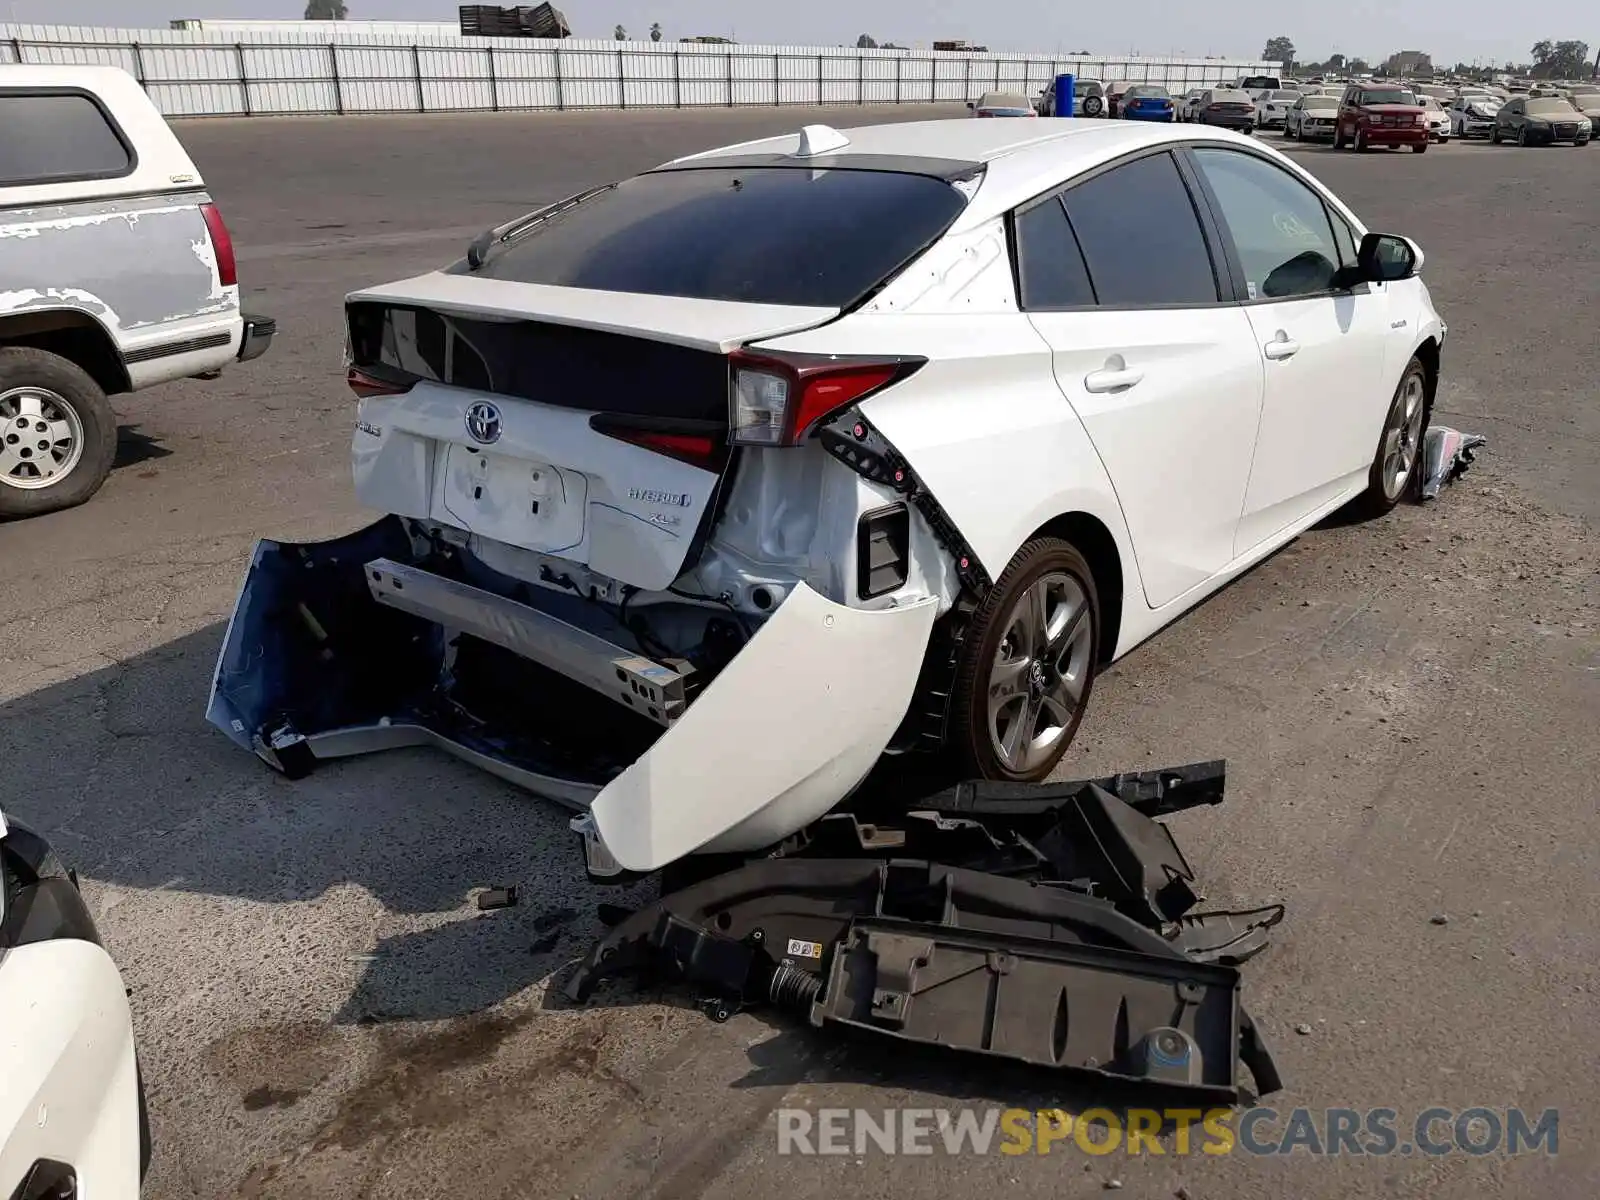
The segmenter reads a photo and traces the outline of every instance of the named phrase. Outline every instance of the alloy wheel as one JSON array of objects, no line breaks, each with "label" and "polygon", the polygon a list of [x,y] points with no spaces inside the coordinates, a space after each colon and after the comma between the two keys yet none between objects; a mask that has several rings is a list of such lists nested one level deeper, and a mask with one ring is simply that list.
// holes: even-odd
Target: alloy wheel
[{"label": "alloy wheel", "polygon": [[1024,773],[1047,760],[1077,719],[1091,672],[1095,630],[1088,595],[1077,579],[1065,572],[1053,572],[1040,577],[1021,594],[1008,617],[988,680],[988,724],[992,747],[1000,763],[1012,772]]},{"label": "alloy wheel", "polygon": [[1391,501],[1397,500],[1410,477],[1420,451],[1425,407],[1425,391],[1423,377],[1414,371],[1407,376],[1384,433],[1382,478],[1385,497]]},{"label": "alloy wheel", "polygon": [[74,470],[82,459],[85,439],[82,419],[74,407],[65,398],[47,388],[24,386],[0,393],[0,484],[23,490],[37,490],[58,484]]}]

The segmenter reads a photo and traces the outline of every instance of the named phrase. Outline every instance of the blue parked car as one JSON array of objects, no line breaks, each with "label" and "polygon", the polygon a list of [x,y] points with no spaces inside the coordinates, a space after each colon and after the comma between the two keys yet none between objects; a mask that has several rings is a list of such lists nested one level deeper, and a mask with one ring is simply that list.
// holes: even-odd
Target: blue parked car
[{"label": "blue parked car", "polygon": [[1123,119],[1169,122],[1175,121],[1175,108],[1171,95],[1163,86],[1141,84],[1129,87],[1124,94],[1120,108]]}]

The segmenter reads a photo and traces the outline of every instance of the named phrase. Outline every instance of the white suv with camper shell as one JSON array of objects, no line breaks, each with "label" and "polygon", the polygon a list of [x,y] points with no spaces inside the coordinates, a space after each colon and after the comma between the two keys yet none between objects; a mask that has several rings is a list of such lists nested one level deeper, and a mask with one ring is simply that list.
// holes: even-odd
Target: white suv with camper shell
[{"label": "white suv with camper shell", "polygon": [[264,354],[276,329],[271,319],[242,315],[232,238],[197,169],[156,107],[131,75],[113,67],[0,65],[0,518],[32,516],[84,503],[97,492],[114,464],[117,424],[107,397],[187,377],[212,378],[228,364]]}]

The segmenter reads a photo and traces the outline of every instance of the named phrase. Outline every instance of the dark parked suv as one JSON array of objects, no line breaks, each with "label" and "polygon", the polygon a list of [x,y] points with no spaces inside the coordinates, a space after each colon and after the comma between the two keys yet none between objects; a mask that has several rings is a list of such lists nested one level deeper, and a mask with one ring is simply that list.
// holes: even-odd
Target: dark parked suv
[{"label": "dark parked suv", "polygon": [[1411,92],[1393,86],[1353,86],[1347,89],[1340,102],[1334,137],[1334,149],[1341,149],[1352,143],[1359,153],[1375,147],[1409,146],[1415,153],[1424,153],[1429,147],[1430,133],[1425,109]]}]

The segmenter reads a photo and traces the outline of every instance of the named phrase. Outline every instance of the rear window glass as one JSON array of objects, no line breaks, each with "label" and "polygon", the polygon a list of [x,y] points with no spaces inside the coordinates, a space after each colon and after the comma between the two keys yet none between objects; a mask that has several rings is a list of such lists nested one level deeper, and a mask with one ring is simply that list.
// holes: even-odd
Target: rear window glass
[{"label": "rear window glass", "polygon": [[1240,84],[1240,88],[1247,91],[1256,90],[1272,90],[1281,87],[1281,82],[1277,77],[1261,76],[1243,78]]},{"label": "rear window glass", "polygon": [[944,233],[966,204],[963,194],[942,179],[900,172],[809,168],[707,168],[655,172],[632,178],[545,221],[498,251],[476,274],[502,280],[653,295],[819,307],[851,307]]},{"label": "rear window glass", "polygon": [[1529,115],[1571,116],[1575,111],[1572,105],[1564,99],[1536,99],[1528,102],[1526,108]]},{"label": "rear window glass", "polygon": [[39,183],[113,177],[129,172],[133,165],[130,150],[97,103],[86,95],[75,93],[28,93],[0,91],[0,184]]},{"label": "rear window glass", "polygon": [[1125,95],[1125,99],[1162,99],[1169,98],[1170,94],[1164,87],[1152,85],[1138,85],[1128,89]]},{"label": "rear window glass", "polygon": [[1212,93],[1212,103],[1240,103],[1247,104],[1251,102],[1250,94],[1241,90],[1233,90],[1217,90]]}]

